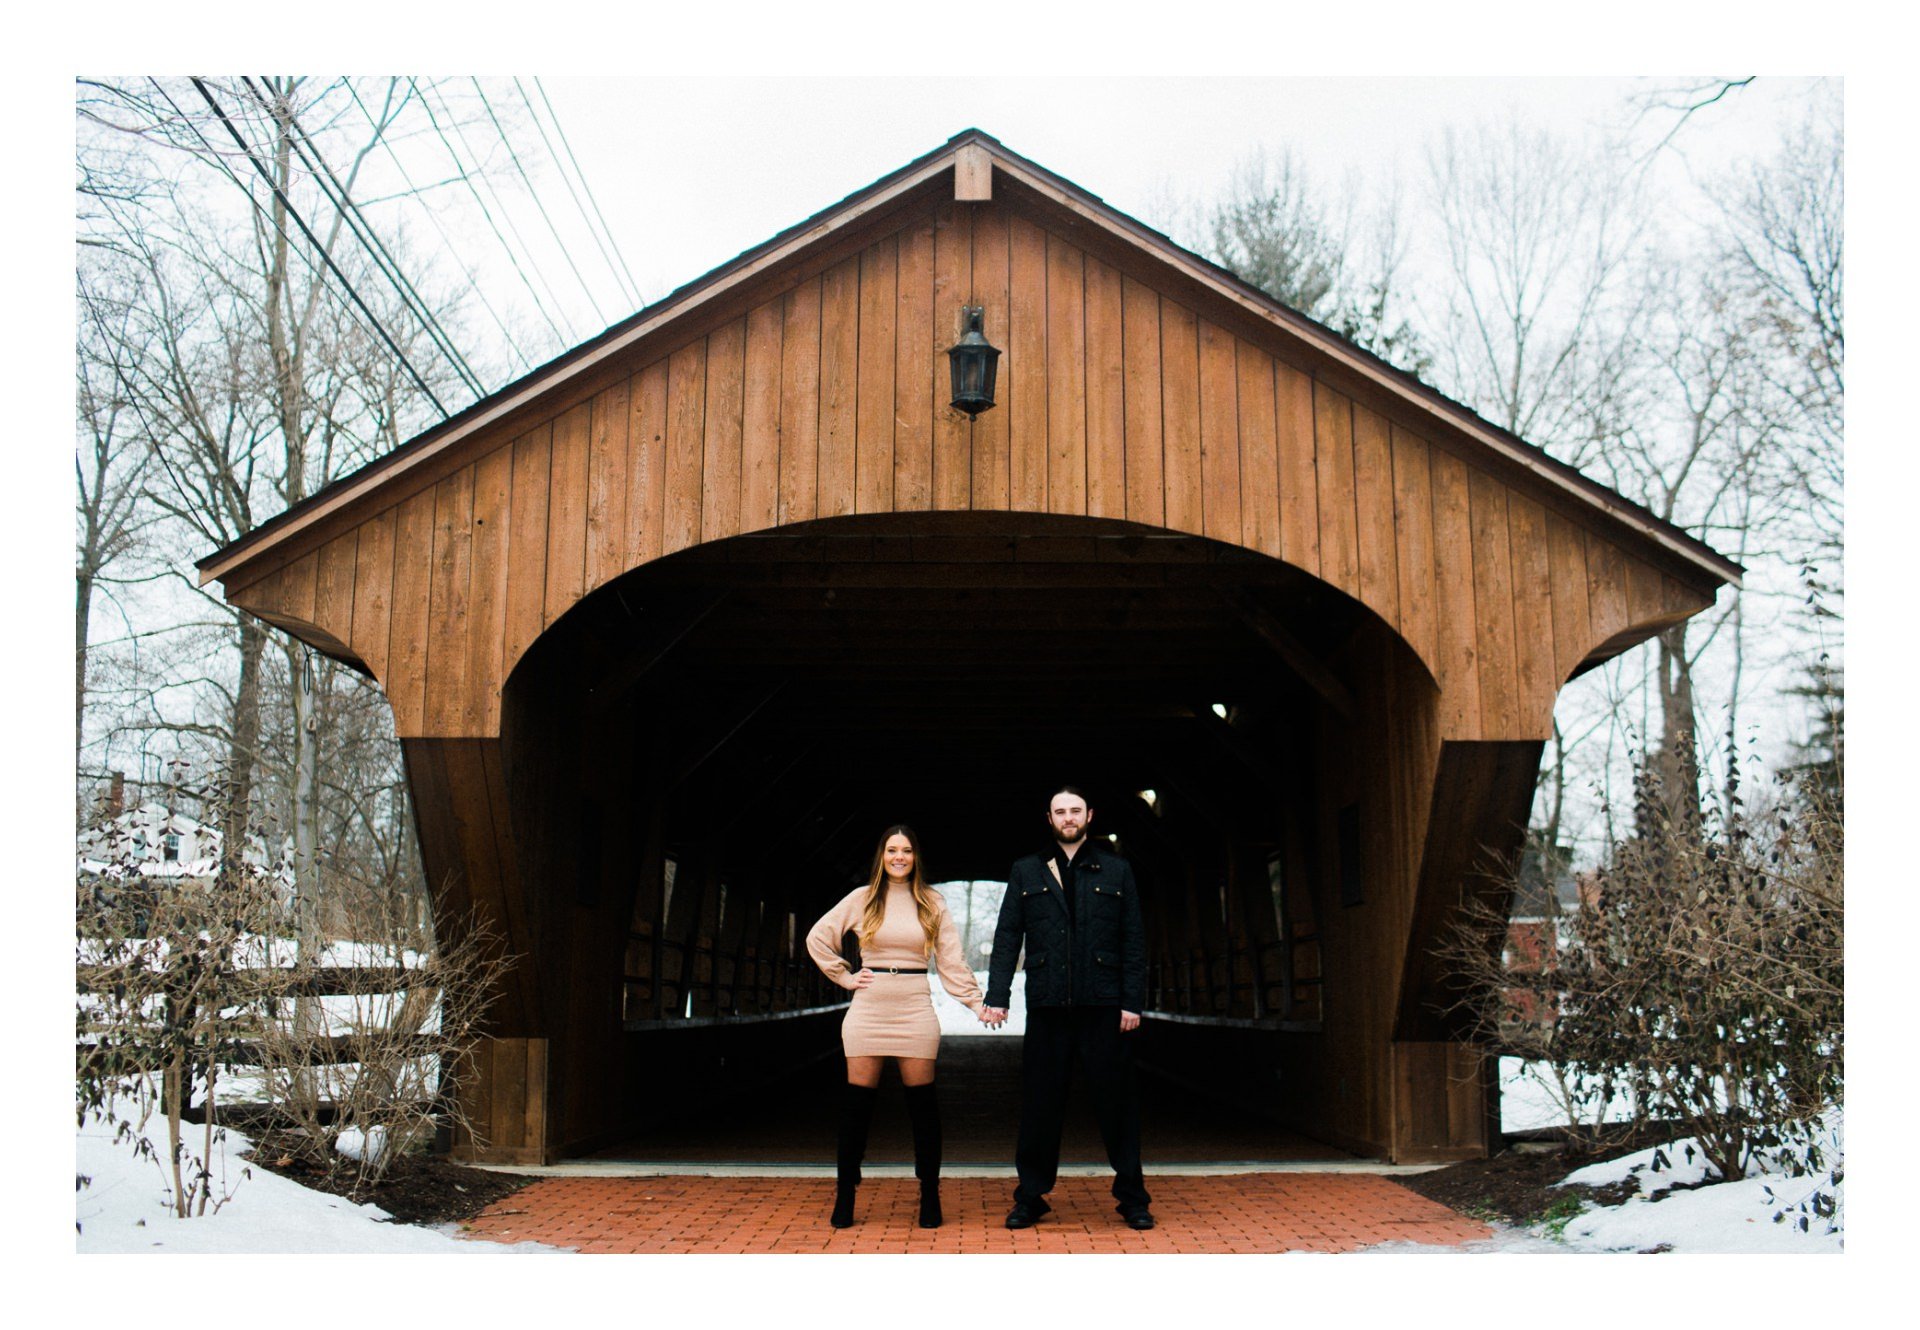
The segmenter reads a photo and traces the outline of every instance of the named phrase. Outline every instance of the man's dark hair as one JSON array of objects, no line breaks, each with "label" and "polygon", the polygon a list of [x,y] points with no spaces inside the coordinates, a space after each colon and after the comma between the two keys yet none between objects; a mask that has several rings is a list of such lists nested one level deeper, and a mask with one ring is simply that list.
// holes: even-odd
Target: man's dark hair
[{"label": "man's dark hair", "polygon": [[1051,800],[1058,794],[1063,793],[1073,795],[1081,799],[1090,810],[1093,806],[1093,802],[1084,789],[1075,785],[1065,784],[1053,788],[1047,797],[1050,810]]}]

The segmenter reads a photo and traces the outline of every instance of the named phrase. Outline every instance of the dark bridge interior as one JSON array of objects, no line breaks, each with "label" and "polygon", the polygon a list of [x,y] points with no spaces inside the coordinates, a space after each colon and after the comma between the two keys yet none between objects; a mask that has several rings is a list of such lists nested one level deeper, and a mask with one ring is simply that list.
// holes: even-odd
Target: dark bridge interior
[{"label": "dark bridge interior", "polygon": [[1321,919],[1366,895],[1357,821],[1362,775],[1354,753],[1367,662],[1404,649],[1357,601],[1281,563],[1233,546],[1089,519],[918,513],[912,518],[847,518],[696,547],[625,576],[586,599],[538,641],[507,684],[505,738],[515,837],[549,905],[593,912],[568,965],[541,965],[539,1007],[569,1026],[562,1136],[587,1149],[696,1104],[738,1095],[764,1073],[837,1053],[837,1013],[843,994],[820,978],[800,943],[813,919],[866,875],[879,830],[897,820],[915,825],[936,880],[1003,879],[1010,861],[1044,844],[1043,802],[1062,781],[1089,788],[1096,824],[1134,862],[1146,897],[1151,979],[1142,1060],[1179,1082],[1267,1114],[1296,1119],[1326,1069]]}]

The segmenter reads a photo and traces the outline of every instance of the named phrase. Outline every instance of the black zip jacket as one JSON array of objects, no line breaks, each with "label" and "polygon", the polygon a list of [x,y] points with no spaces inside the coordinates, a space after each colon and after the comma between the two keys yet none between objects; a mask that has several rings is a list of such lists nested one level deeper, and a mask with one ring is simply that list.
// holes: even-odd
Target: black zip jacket
[{"label": "black zip jacket", "polygon": [[1024,944],[1027,1006],[1116,1006],[1136,1014],[1144,1010],[1147,966],[1142,909],[1130,863],[1100,842],[1089,840],[1075,855],[1066,888],[1075,892],[1071,917],[1066,909],[1062,887],[1048,867],[1052,853],[1031,855],[1013,863],[997,924],[985,997],[987,1006],[1007,1008],[1017,959]]}]

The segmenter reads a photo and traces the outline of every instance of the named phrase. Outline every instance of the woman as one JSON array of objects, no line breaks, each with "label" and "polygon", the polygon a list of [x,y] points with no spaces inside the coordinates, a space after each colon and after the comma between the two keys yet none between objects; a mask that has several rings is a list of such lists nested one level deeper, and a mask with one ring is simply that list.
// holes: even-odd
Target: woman
[{"label": "woman", "polygon": [[[907,1100],[921,1197],[919,1226],[939,1227],[943,1219],[938,1190],[942,1138],[933,1078],[941,1033],[925,977],[930,956],[948,993],[978,1014],[984,997],[964,959],[960,940],[944,898],[924,879],[917,837],[909,827],[897,824],[884,831],[867,884],[847,895],[813,926],[806,941],[810,955],[831,981],[855,993],[841,1030],[847,1069],[838,1135],[836,1199],[830,1223],[841,1228],[852,1225],[856,1190],[884,1059],[896,1058]],[[840,948],[848,930],[858,934],[862,969],[851,973]]]}]

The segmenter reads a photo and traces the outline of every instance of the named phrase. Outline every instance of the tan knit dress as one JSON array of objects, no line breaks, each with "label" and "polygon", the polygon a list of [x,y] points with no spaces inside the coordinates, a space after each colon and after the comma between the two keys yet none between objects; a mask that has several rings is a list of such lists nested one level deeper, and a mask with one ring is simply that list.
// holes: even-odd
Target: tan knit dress
[{"label": "tan knit dress", "polygon": [[[925,936],[908,886],[888,886],[885,916],[870,945],[863,946],[863,962],[876,973],[872,985],[856,990],[842,1026],[843,1051],[849,1056],[889,1056],[932,1059],[938,1055],[940,1032],[925,974],[887,974],[885,966],[922,969],[930,966]],[[869,889],[863,885],[842,899],[813,926],[807,937],[807,950],[825,975],[843,988],[853,989],[852,977],[839,950],[844,933],[859,926]],[[947,992],[976,1013],[983,1004],[983,994],[965,960],[957,931],[943,897],[935,893],[939,916],[938,943],[931,962]]]}]

